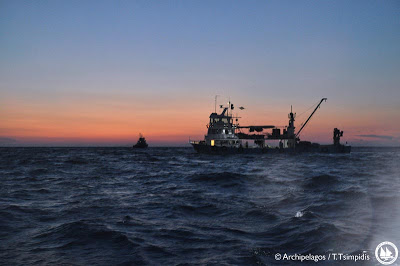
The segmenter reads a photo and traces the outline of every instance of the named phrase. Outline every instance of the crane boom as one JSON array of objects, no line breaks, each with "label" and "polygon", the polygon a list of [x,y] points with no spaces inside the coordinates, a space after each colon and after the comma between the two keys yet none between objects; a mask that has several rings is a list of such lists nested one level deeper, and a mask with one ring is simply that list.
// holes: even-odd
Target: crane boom
[{"label": "crane boom", "polygon": [[297,138],[302,130],[306,125],[311,118],[313,116],[316,111],[320,106],[322,102],[327,100],[327,98],[322,98],[318,105],[316,107],[306,121],[300,129],[296,135],[296,139]]}]

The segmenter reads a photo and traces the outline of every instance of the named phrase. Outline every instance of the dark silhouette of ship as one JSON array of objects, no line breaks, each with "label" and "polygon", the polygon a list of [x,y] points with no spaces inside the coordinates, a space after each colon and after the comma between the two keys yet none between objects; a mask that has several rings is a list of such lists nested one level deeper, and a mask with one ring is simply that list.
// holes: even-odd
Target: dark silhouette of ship
[{"label": "dark silhouette of ship", "polygon": [[133,145],[133,148],[147,148],[148,146],[148,145],[145,139],[142,134],[139,134],[139,139],[135,145]]},{"label": "dark silhouette of ship", "polygon": [[[323,145],[306,141],[300,141],[300,134],[322,103],[328,99],[324,98],[319,101],[311,114],[298,131],[295,130],[295,122],[296,114],[291,111],[288,116],[289,122],[287,126],[284,126],[282,132],[280,127],[269,125],[260,125],[240,126],[238,122],[238,117],[233,115],[234,105],[229,101],[228,106],[219,105],[223,110],[220,115],[216,111],[216,99],[215,102],[215,110],[210,116],[209,124],[207,124],[208,131],[204,140],[196,141],[189,140],[190,143],[198,153],[246,153],[301,152],[341,153],[350,153],[351,146],[340,144],[340,139],[343,135],[343,131],[335,128],[333,132],[333,139],[334,143],[330,145]],[[273,147],[267,145],[266,141],[279,141],[279,146]],[[272,133],[262,134],[263,130],[272,129]],[[253,141],[254,145],[250,146],[248,141]],[[239,107],[240,111],[246,108]],[[240,130],[249,130],[245,133]],[[253,134],[257,132],[260,134]]]}]

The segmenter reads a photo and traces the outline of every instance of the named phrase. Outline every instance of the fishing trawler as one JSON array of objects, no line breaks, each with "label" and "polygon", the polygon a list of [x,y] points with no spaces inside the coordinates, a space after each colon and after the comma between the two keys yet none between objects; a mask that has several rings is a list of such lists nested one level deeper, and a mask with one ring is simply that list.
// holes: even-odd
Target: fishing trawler
[{"label": "fishing trawler", "polygon": [[[335,153],[348,153],[352,150],[350,146],[340,144],[340,139],[343,135],[343,131],[334,128],[333,145],[321,145],[317,143],[312,143],[308,141],[300,141],[299,135],[322,103],[328,99],[326,98],[321,99],[311,114],[296,134],[294,122],[297,115],[291,110],[288,116],[289,122],[287,126],[281,127],[270,125],[260,125],[240,126],[238,122],[239,116],[233,116],[234,105],[229,101],[227,106],[219,105],[223,110],[219,115],[216,111],[216,105],[217,98],[215,98],[215,110],[210,116],[207,126],[208,130],[204,140],[197,141],[189,140],[189,142],[197,152],[210,154],[241,153],[270,153],[274,152],[278,153],[287,152],[312,152]],[[278,145],[274,147],[265,143],[270,140],[275,141],[279,141]],[[264,130],[272,130],[272,133],[261,134]],[[246,108],[239,107],[240,111]],[[241,132],[245,130],[249,131],[247,133]],[[253,146],[248,143],[253,141]]]},{"label": "fishing trawler", "polygon": [[145,139],[142,134],[139,134],[139,139],[135,145],[133,145],[133,148],[147,148],[148,146],[148,145]]}]

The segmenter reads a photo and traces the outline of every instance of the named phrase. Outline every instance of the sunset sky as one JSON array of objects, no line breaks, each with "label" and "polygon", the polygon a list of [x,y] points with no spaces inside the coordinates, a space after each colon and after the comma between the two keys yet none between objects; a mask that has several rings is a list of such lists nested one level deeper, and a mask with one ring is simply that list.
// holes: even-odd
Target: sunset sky
[{"label": "sunset sky", "polygon": [[[147,1],[0,1],[0,145],[44,145],[48,146],[117,145],[130,145],[136,142],[139,132],[144,134],[151,146],[187,145],[188,139],[203,139],[209,115],[214,109],[214,96],[219,94],[218,103],[223,104],[230,99],[237,106],[245,106],[245,110],[236,112],[242,117],[240,124],[261,124],[286,125],[291,104],[299,116],[322,98],[327,98],[302,135],[302,139],[326,143],[331,143],[333,128],[338,127],[344,131],[344,140],[353,145],[369,145],[400,146],[400,1]],[[298,129],[311,110],[296,119]]]}]

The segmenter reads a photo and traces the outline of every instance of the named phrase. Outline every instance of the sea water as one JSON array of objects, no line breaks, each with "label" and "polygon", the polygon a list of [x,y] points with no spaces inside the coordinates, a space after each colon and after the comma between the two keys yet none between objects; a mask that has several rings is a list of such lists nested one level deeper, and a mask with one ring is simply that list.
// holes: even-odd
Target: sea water
[{"label": "sea water", "polygon": [[366,264],[375,265],[374,250],[382,240],[400,244],[400,148],[354,148],[351,154],[280,154],[250,155],[202,155],[189,148],[152,148],[141,150],[126,148],[0,148],[0,261],[2,265],[45,265],[66,264],[89,265],[93,264],[106,265],[124,264],[130,265],[223,264],[251,265],[256,264],[278,264],[275,253],[327,255],[331,253],[358,254],[368,253],[371,258]]}]

